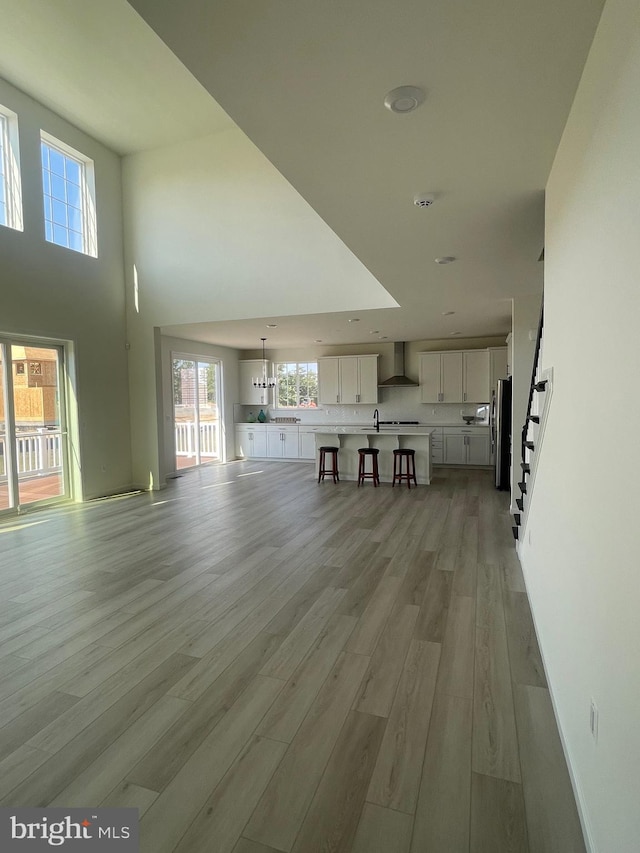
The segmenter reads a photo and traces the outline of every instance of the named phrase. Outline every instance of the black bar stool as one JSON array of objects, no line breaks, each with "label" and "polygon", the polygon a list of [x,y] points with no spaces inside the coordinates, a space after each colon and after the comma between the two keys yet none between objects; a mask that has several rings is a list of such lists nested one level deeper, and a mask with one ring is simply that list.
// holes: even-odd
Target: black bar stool
[{"label": "black bar stool", "polygon": [[[318,483],[325,478],[325,474],[331,474],[334,483],[339,482],[338,461],[338,452],[339,448],[334,446],[321,446],[319,449],[319,470]],[[327,462],[326,457],[328,453],[331,461],[331,467],[327,467]]]},{"label": "black bar stool", "polygon": [[[394,469],[392,486],[395,486],[396,481],[400,483],[405,479],[410,490],[412,480],[416,486],[417,482],[415,472],[415,450],[406,448],[393,449],[394,463]],[[406,466],[402,463],[406,459]],[[407,468],[403,473],[403,467]]]},{"label": "black bar stool", "polygon": [[[358,449],[359,458],[358,486],[363,483],[365,479],[372,479],[375,487],[379,486],[378,459],[379,449],[367,447]],[[372,470],[369,472],[366,471],[365,461],[368,457],[372,458]]]}]

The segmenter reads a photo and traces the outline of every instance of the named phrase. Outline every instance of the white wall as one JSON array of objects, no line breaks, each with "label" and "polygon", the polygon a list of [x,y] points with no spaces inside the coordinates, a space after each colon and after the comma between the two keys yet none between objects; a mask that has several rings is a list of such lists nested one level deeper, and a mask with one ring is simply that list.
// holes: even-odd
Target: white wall
[{"label": "white wall", "polygon": [[[640,514],[638,436],[640,418],[638,324],[640,309],[638,226],[640,222],[640,8],[636,0],[608,0],[548,184],[543,365],[554,369],[554,388],[521,557],[558,718],[593,850],[599,853],[634,853],[639,849],[640,731],[640,576],[637,535]],[[589,708],[592,696],[600,709],[598,743],[590,735]]]},{"label": "white wall", "polygon": [[[233,129],[195,140],[125,157],[123,169],[125,235],[125,269],[127,288],[127,333],[129,344],[133,470],[135,483],[144,487],[164,485],[159,462],[164,441],[162,422],[157,423],[162,401],[157,382],[161,356],[156,329],[168,325],[272,315],[393,307],[397,303],[263,155],[239,130]],[[139,306],[135,308],[133,294],[133,265],[138,272]]]},{"label": "white wall", "polygon": [[222,403],[221,442],[224,447],[224,460],[231,460],[235,458],[234,410],[234,402],[237,398],[238,388],[238,350],[166,336],[161,337],[162,358],[162,386],[164,437],[162,449],[161,473],[163,477],[175,470],[175,452],[173,430],[172,353],[189,354],[217,359],[221,362],[222,384]]},{"label": "white wall", "polygon": [[[0,332],[10,335],[33,335],[73,342],[77,381],[73,389],[78,405],[79,431],[75,438],[82,456],[76,498],[88,498],[124,489],[131,483],[131,457],[129,437],[129,405],[125,340],[120,158],[9,84],[0,79],[0,103],[18,114],[24,214],[24,233],[0,226],[0,260],[2,295],[0,314]],[[45,242],[39,138],[41,128],[91,158],[95,165],[98,242],[97,259]]]}]

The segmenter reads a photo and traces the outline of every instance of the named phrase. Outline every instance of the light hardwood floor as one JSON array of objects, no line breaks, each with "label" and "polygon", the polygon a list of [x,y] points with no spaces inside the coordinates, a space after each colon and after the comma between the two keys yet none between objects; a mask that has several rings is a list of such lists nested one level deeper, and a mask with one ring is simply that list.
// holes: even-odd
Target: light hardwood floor
[{"label": "light hardwood floor", "polygon": [[142,853],[508,853],[581,853],[585,850],[511,531],[506,496],[495,491],[488,470],[439,469],[431,486],[414,489],[317,483],[307,464],[238,462],[187,473],[162,492],[31,514],[0,524],[0,805],[128,806],[140,809]]}]

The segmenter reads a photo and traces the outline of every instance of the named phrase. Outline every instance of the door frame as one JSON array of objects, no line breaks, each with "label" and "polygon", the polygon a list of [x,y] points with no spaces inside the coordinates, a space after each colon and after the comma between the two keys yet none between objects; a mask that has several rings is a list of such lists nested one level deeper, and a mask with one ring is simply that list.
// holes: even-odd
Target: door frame
[{"label": "door frame", "polygon": [[199,389],[198,364],[203,363],[215,365],[216,369],[216,405],[218,413],[218,419],[217,428],[218,458],[203,464],[210,464],[210,462],[225,462],[223,435],[223,421],[224,417],[223,408],[223,362],[220,357],[170,350],[170,367],[172,426],[173,467],[175,472],[178,472],[177,463],[175,405],[173,390],[173,379],[174,361],[179,359],[194,362],[196,397],[196,405],[194,409],[196,442],[197,446],[195,456],[196,460],[195,464],[179,470],[191,470],[203,465],[200,444],[200,433]]},{"label": "door frame", "polygon": [[[74,496],[74,479],[71,475],[70,452],[71,432],[76,433],[78,429],[69,430],[74,421],[70,416],[69,402],[71,383],[70,371],[72,343],[63,340],[2,332],[0,336],[0,347],[4,346],[3,371],[3,378],[5,397],[5,423],[6,431],[5,456],[7,468],[10,506],[0,510],[0,518],[13,515],[20,515],[30,511],[72,501]],[[10,367],[13,363],[11,346],[36,347],[55,349],[58,353],[57,366],[57,384],[61,442],[63,494],[23,504],[19,504],[19,476],[15,443],[16,435],[13,371]]]}]

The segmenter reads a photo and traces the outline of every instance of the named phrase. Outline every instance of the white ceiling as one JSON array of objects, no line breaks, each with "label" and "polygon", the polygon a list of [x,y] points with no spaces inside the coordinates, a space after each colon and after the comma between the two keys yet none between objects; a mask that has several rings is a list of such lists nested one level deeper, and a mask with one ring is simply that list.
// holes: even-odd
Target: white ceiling
[{"label": "white ceiling", "polygon": [[[390,339],[446,338],[455,330],[465,337],[504,333],[510,329],[510,299],[541,290],[543,265],[538,262],[544,239],[544,188],[604,0],[539,0],[535,3],[462,0],[350,0],[319,3],[315,0],[183,0],[179,3],[136,0],[0,0],[0,74],[119,152],[139,151],[227,129],[235,122],[371,274],[371,305],[360,295],[355,312],[339,312],[329,293],[323,314],[267,317],[262,281],[252,300],[245,289],[214,323],[199,315],[190,323],[162,326],[170,333],[249,349],[263,333],[280,346],[301,346],[319,338],[326,343],[367,342],[373,329]],[[393,115],[381,105],[386,91],[402,84],[420,85],[426,92],[425,104],[409,115]],[[378,281],[401,307],[366,311],[380,302]],[[425,210],[412,205],[414,193],[436,192],[435,205]],[[278,277],[278,252],[263,261],[274,281]],[[438,267],[435,256],[455,255],[456,263]],[[168,46],[169,50],[131,9],[132,5]],[[304,258],[300,259],[299,281],[305,281]]]},{"label": "white ceiling", "polygon": [[233,127],[232,121],[125,0],[0,0],[0,76],[120,154],[152,148]]}]

